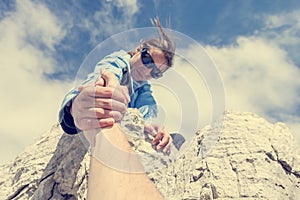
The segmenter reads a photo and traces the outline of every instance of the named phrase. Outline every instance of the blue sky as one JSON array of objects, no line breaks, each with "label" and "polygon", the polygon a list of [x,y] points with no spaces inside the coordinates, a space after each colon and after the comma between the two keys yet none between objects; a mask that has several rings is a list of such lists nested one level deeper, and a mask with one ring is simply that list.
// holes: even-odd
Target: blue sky
[{"label": "blue sky", "polygon": [[[217,65],[225,86],[227,109],[252,112],[264,117],[269,121],[274,122],[281,121],[287,124],[292,129],[296,139],[300,142],[300,88],[299,73],[300,59],[298,53],[300,49],[300,1],[271,1],[249,0],[245,1],[189,0],[182,1],[176,0],[101,0],[97,1],[71,0],[67,1],[55,0],[42,0],[38,1],[28,0],[1,0],[0,5],[0,43],[1,89],[6,92],[1,94],[1,110],[3,118],[0,130],[1,138],[1,152],[0,159],[1,163],[12,159],[26,146],[30,144],[57,121],[57,114],[60,103],[64,95],[72,86],[77,70],[84,59],[95,46],[112,35],[124,31],[136,28],[152,26],[149,19],[159,15],[161,22],[169,21],[172,29],[185,34],[203,45],[209,55]],[[190,53],[197,56],[197,49],[193,49]]]}]

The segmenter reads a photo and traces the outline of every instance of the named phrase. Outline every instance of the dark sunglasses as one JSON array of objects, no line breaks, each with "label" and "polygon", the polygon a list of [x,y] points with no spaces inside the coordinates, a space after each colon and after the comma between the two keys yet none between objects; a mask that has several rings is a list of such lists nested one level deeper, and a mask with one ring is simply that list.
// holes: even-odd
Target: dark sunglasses
[{"label": "dark sunglasses", "polygon": [[163,74],[157,67],[154,63],[154,61],[150,54],[149,53],[147,48],[143,48],[141,52],[141,58],[142,62],[148,69],[152,69],[150,75],[151,73],[152,78],[157,79],[163,76]]}]

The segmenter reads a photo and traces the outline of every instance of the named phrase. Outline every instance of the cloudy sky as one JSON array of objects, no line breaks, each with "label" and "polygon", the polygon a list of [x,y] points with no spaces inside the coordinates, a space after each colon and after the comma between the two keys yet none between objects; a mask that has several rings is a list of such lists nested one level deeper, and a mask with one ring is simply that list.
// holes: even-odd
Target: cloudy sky
[{"label": "cloudy sky", "polygon": [[[96,1],[74,0],[67,1],[55,0],[1,0],[0,5],[0,64],[1,68],[0,79],[1,96],[0,155],[0,163],[11,160],[27,146],[32,143],[44,132],[50,129],[52,125],[56,123],[59,106],[65,93],[73,86],[74,78],[82,62],[94,47],[112,35],[137,28],[152,26],[149,19],[158,16],[163,23],[169,22],[171,29],[184,34],[203,46],[205,50],[217,67],[224,85],[226,98],[226,109],[253,112],[265,118],[271,122],[284,122],[290,127],[295,136],[296,141],[300,142],[300,59],[298,55],[300,51],[300,2],[296,0],[286,1],[276,0],[270,1],[252,0],[246,1],[188,0],[184,1],[170,0],[100,0]],[[201,48],[193,47],[185,53],[192,58],[198,59]]]}]

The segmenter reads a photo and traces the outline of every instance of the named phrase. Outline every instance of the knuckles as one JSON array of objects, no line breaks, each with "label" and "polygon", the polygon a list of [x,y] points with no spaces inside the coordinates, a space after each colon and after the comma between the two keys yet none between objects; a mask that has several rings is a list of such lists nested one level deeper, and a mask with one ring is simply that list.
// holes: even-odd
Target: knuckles
[{"label": "knuckles", "polygon": [[105,94],[106,94],[108,98],[113,98],[115,90],[115,88],[110,87],[106,87],[105,90]]},{"label": "knuckles", "polygon": [[122,118],[122,114],[118,112],[111,112],[112,115],[116,121],[120,121]]},{"label": "knuckles", "polygon": [[105,113],[104,109],[100,108],[99,107],[96,111],[95,109],[95,117],[98,118],[102,118],[103,117]]},{"label": "knuckles", "polygon": [[112,99],[102,99],[102,102],[105,108],[110,109],[112,109],[113,105],[112,107]]}]

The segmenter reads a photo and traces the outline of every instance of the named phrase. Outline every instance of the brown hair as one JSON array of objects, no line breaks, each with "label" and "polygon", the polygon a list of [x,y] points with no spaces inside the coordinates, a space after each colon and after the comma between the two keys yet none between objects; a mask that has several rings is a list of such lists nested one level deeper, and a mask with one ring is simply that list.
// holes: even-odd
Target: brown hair
[{"label": "brown hair", "polygon": [[163,51],[165,59],[167,60],[167,66],[170,67],[173,65],[173,57],[174,59],[176,45],[175,44],[165,32],[163,29],[159,20],[157,16],[155,19],[150,19],[153,25],[157,27],[159,36],[158,38],[152,38],[145,40],[141,42],[142,47],[153,47],[161,49]]}]

